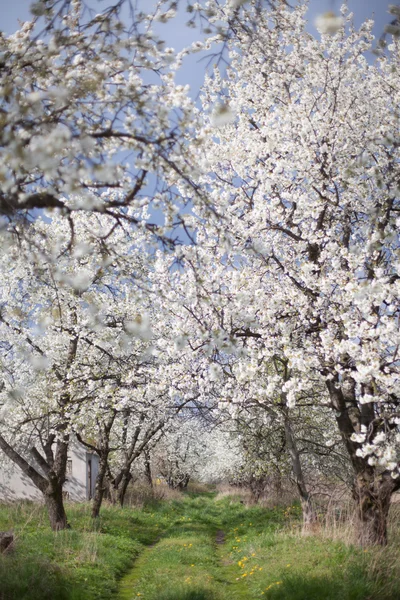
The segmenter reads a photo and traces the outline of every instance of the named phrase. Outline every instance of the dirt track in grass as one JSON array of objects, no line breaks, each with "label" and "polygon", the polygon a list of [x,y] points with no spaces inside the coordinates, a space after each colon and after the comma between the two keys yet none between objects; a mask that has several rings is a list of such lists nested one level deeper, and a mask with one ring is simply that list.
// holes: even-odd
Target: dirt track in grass
[{"label": "dirt track in grass", "polygon": [[398,586],[394,590],[392,583],[379,580],[369,567],[370,557],[360,549],[353,548],[316,536],[302,537],[299,533],[299,507],[268,509],[257,506],[246,507],[237,500],[230,498],[216,499],[210,496],[198,496],[169,504],[167,509],[170,526],[163,533],[157,543],[144,549],[132,569],[121,581],[119,600],[131,600],[139,598],[146,600],[254,600],[258,598],[273,600],[381,600],[396,600],[400,597]]}]

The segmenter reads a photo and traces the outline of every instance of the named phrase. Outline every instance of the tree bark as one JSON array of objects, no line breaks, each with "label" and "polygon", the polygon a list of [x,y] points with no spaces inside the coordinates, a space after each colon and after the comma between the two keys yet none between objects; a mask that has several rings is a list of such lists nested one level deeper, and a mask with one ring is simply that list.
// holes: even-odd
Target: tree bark
[{"label": "tree bark", "polygon": [[151,469],[151,465],[150,454],[147,448],[144,455],[145,476],[148,483],[151,488],[153,488],[152,474]]},{"label": "tree bark", "polygon": [[[46,507],[47,507],[51,528],[56,531],[69,527],[64,507],[62,490],[65,479],[69,437],[65,436],[64,440],[57,441],[56,451],[51,460],[52,467],[43,457],[36,448],[32,448],[30,452],[45,474],[44,476],[36,469],[29,464],[17,451],[10,446],[4,438],[0,435],[0,447],[5,453],[31,480],[38,489],[43,493]],[[52,450],[47,448],[48,453]]]},{"label": "tree bark", "polygon": [[46,487],[43,491],[45,499],[45,503],[48,510],[49,518],[51,527],[55,532],[69,527],[64,507],[63,496],[63,486],[66,480],[66,471],[68,454],[69,440],[69,435],[65,435],[63,439],[59,439],[56,444],[53,463],[47,474],[48,483]]},{"label": "tree bark", "polygon": [[265,489],[267,479],[265,475],[260,475],[258,476],[253,474],[250,478],[249,485],[248,483],[252,496],[255,503],[258,503]]},{"label": "tree bark", "polygon": [[57,531],[69,528],[67,518],[64,507],[62,489],[62,483],[56,478],[52,478],[44,492],[45,505],[46,505],[52,530]]},{"label": "tree bark", "polygon": [[289,455],[291,460],[292,470],[299,495],[302,509],[303,523],[303,531],[308,532],[314,528],[317,522],[317,516],[309,493],[307,487],[300,459],[300,454],[298,450],[296,440],[293,431],[288,410],[286,410],[284,414],[284,421],[286,444]]},{"label": "tree bark", "polygon": [[400,486],[399,481],[392,478],[389,472],[380,472],[378,468],[369,464],[366,457],[358,456],[356,451],[361,445],[352,440],[352,434],[357,431],[355,427],[362,424],[366,427],[373,426],[374,413],[371,407],[367,405],[358,408],[354,390],[356,386],[348,385],[345,390],[339,385],[339,381],[337,377],[327,381],[327,386],[333,407],[336,412],[336,419],[339,430],[348,452],[354,472],[353,497],[356,503],[356,509],[358,520],[358,529],[357,534],[359,543],[364,546],[371,545],[387,545],[387,520],[392,495]]},{"label": "tree bark", "polygon": [[183,491],[186,490],[187,490],[190,479],[190,475],[188,474],[184,474],[186,475],[183,475],[178,485],[179,489]]},{"label": "tree bark", "polygon": [[388,541],[387,532],[387,525],[388,513],[390,508],[391,498],[395,485],[391,477],[388,473],[377,476],[369,471],[365,473],[358,474],[353,489],[353,496],[356,502],[358,519],[359,523],[358,538],[359,543],[363,546],[374,545],[386,545]]},{"label": "tree bark", "polygon": [[118,501],[121,507],[125,506],[124,505],[126,493],[129,484],[132,479],[132,474],[128,471],[123,474],[118,492]]},{"label": "tree bark", "polygon": [[105,478],[107,470],[108,460],[108,451],[106,454],[104,453],[99,454],[99,468],[96,480],[92,506],[92,518],[99,518],[100,510],[102,503],[105,491]]}]

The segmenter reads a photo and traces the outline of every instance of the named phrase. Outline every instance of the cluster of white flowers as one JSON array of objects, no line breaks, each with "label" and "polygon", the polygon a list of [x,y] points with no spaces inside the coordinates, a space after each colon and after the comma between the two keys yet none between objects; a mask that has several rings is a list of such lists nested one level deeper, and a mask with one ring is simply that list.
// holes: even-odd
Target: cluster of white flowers
[{"label": "cluster of white flowers", "polygon": [[324,34],[334,34],[340,30],[344,26],[344,21],[342,17],[336,15],[332,12],[327,12],[315,18],[315,24],[318,30],[319,31]]}]

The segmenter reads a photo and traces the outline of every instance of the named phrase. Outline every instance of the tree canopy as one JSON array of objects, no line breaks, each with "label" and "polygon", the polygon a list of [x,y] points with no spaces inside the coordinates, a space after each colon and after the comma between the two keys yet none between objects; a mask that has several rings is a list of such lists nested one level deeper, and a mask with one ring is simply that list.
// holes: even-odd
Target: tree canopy
[{"label": "tree canopy", "polygon": [[[400,282],[398,229],[400,205],[399,116],[399,40],[394,24],[389,45],[370,63],[364,54],[374,46],[371,20],[356,30],[346,11],[320,17],[318,40],[306,30],[305,3],[211,2],[190,6],[189,13],[206,24],[207,40],[177,54],[163,45],[151,29],[154,22],[173,19],[177,3],[159,2],[151,15],[132,9],[129,27],[121,16],[123,1],[94,16],[78,2],[44,2],[35,3],[35,18],[11,36],[1,35],[0,168],[2,371],[0,446],[44,492],[56,528],[67,526],[61,497],[70,435],[76,435],[103,458],[97,501],[97,515],[107,478],[122,503],[135,461],[159,446],[158,467],[178,486],[194,473],[211,471],[193,464],[201,451],[227,475],[253,467],[254,474],[290,471],[299,491],[307,524],[315,518],[308,487],[314,476],[335,473],[349,485],[358,508],[361,543],[386,543],[386,517],[392,494],[399,489],[399,408]],[[174,79],[184,55],[200,48],[216,49],[214,69],[206,75],[199,106]],[[36,471],[17,442],[32,444]]]}]

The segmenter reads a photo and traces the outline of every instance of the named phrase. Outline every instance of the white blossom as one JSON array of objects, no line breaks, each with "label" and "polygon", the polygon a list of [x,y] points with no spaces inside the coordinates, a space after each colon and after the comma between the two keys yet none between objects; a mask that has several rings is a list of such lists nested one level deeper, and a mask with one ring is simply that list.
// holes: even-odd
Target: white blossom
[{"label": "white blossom", "polygon": [[323,14],[316,17],[315,22],[316,27],[320,33],[327,34],[334,34],[338,31],[343,27],[343,18],[335,15],[335,13],[331,12],[327,12]]}]

